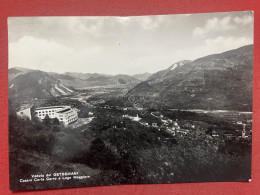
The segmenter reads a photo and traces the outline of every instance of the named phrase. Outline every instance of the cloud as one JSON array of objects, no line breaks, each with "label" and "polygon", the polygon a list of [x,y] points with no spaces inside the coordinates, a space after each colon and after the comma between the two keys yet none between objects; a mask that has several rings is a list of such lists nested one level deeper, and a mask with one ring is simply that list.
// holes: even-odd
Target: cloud
[{"label": "cloud", "polygon": [[[199,14],[186,15],[188,14],[149,16],[121,17],[21,17],[16,17],[8,19],[9,55],[9,67],[19,66],[47,71],[52,71],[61,73],[70,71],[83,72],[99,72],[113,74],[129,74],[158,71],[180,60],[189,59],[193,60],[199,57],[236,48],[253,42],[253,26],[247,24],[252,24],[252,20],[248,16],[248,12],[231,12],[227,13]],[[195,37],[190,36],[191,31]]]},{"label": "cloud", "polygon": [[204,40],[201,45],[196,48],[196,50],[194,50],[194,49],[189,52],[190,56],[191,59],[194,60],[200,57],[202,57],[213,54],[221,53],[229,50],[236,49],[243,46],[251,44],[253,44],[253,40],[251,38],[247,37],[243,37],[226,36],[228,37],[223,36],[219,36],[215,38],[209,38]]},{"label": "cloud", "polygon": [[234,22],[238,24],[246,25],[252,23],[253,21],[253,16],[251,15],[244,15],[246,16],[238,17],[238,16],[234,18]]},{"label": "cloud", "polygon": [[95,17],[84,18],[76,17],[70,17],[65,19],[68,20],[64,22],[68,30],[74,33],[79,34],[88,33],[96,37],[100,37],[104,36],[103,32],[104,24],[104,18],[100,18],[98,19]]},{"label": "cloud", "polygon": [[198,36],[202,36],[208,34],[206,33],[215,32],[224,31],[234,29],[235,27],[231,22],[231,17],[227,16],[221,19],[220,19],[216,17],[209,19],[207,21],[204,27],[196,27],[192,32],[192,33],[194,37]]},{"label": "cloud", "polygon": [[227,47],[229,48],[233,46],[234,47],[239,47],[245,45],[252,44],[252,42],[249,38],[241,37],[236,38],[231,36],[232,37],[226,37],[220,36],[214,39],[206,39],[205,41],[206,45],[210,46],[215,45]]},{"label": "cloud", "polygon": [[52,40],[41,39],[29,36],[25,36],[17,42],[9,44],[9,67],[22,66],[26,66],[27,68],[38,69],[46,71],[62,72],[66,69],[73,69],[76,65],[78,69],[87,62],[89,58],[93,56],[97,58],[99,53],[103,52],[102,47],[94,46],[88,49],[87,48],[79,52],[72,49],[56,42]]},{"label": "cloud", "polygon": [[132,19],[130,17],[122,16],[118,17],[116,17],[115,20],[121,24],[126,24]]},{"label": "cloud", "polygon": [[148,30],[150,30],[158,28],[159,26],[158,22],[153,18],[148,16],[145,17],[141,20],[143,29]]}]

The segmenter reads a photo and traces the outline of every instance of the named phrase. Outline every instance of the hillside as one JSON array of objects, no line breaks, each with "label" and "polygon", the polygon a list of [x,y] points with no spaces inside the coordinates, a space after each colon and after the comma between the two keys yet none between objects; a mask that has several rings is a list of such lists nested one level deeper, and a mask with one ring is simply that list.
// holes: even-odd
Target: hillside
[{"label": "hillside", "polygon": [[32,69],[28,69],[19,67],[14,67],[16,68],[10,68],[8,71],[8,78],[9,82],[16,78],[17,76],[28,73],[29,72],[33,71]]},{"label": "hillside", "polygon": [[167,69],[158,72],[152,75],[145,81],[141,83],[128,92],[129,95],[138,97],[143,104],[148,107],[159,107],[166,106],[171,108],[200,109],[227,109],[252,111],[252,91],[253,69],[253,45],[249,45],[237,49],[228,51],[220,54],[216,54],[208,56],[192,61],[183,61],[174,64]]},{"label": "hillside", "polygon": [[133,75],[132,77],[133,77],[140,80],[144,81],[148,79],[151,75],[151,73],[145,72],[147,73],[137,74]]},{"label": "hillside", "polygon": [[53,76],[50,75],[45,72],[36,70],[37,71],[32,71],[22,74],[21,74],[13,79],[14,80],[9,81],[9,98],[14,101],[17,102],[21,102],[33,100],[38,99],[42,99],[59,96],[62,95],[70,95],[74,91],[64,85],[57,79]]},{"label": "hillside", "polygon": [[93,73],[84,73],[86,74],[80,73],[65,73],[61,75],[58,75],[58,78],[62,83],[77,89],[92,87],[108,87],[108,86],[112,87],[133,86],[143,81],[132,76],[124,75],[114,75],[116,76]]},{"label": "hillside", "polygon": [[133,77],[126,75],[117,75],[109,77],[105,76],[95,77],[91,77],[85,80],[86,82],[86,86],[89,87],[106,86],[118,86],[136,84],[141,82],[141,81]]},{"label": "hillside", "polygon": [[67,75],[72,77],[84,80],[91,78],[98,78],[104,76],[110,77],[110,75],[106,75],[95,73],[83,73],[71,72],[67,72],[62,75]]},{"label": "hillside", "polygon": [[[22,103],[32,103],[32,100],[42,99],[46,99],[63,95],[71,95],[76,89],[97,88],[101,87],[102,88],[108,87],[117,88],[124,88],[127,90],[133,88],[137,84],[141,82],[141,80],[135,78],[127,75],[117,75],[113,76],[109,75],[103,75],[94,73],[92,74],[75,73],[71,74],[60,74],[53,72],[47,72],[36,70],[17,68],[9,68],[9,97],[13,102]],[[85,74],[85,78],[81,76]]]}]

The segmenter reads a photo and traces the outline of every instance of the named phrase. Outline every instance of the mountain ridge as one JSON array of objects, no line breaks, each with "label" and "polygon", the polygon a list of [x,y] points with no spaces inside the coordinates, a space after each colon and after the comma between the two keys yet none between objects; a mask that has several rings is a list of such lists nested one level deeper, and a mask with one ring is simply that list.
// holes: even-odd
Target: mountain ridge
[{"label": "mountain ridge", "polygon": [[217,54],[209,55],[192,61],[185,60],[174,63],[170,66],[153,74],[147,73],[132,75],[133,76],[121,74],[112,75],[93,73],[77,73],[69,72],[62,74],[29,69],[19,67],[17,68],[10,68],[8,76],[9,82],[9,96],[18,100],[24,100],[36,98],[45,98],[72,94],[77,89],[81,89],[97,87],[121,87],[129,89],[127,95],[135,96],[140,100],[144,107],[160,107],[194,109],[229,109],[252,110],[252,94],[253,60],[253,45],[248,45],[242,47]]},{"label": "mountain ridge", "polygon": [[137,85],[129,91],[127,95],[136,96],[142,103],[146,107],[168,107],[172,108],[203,109],[229,109],[252,110],[252,87],[253,65],[253,45],[247,45],[234,50],[227,51],[219,54],[215,54],[203,57],[193,61],[187,61],[183,66],[177,66],[171,71],[173,65],[166,69],[153,74],[145,81]]},{"label": "mountain ridge", "polygon": [[73,90],[68,87],[63,85],[59,80],[52,75],[50,75],[44,71],[34,70],[35,71],[30,71],[19,75],[9,82],[9,98],[17,102],[20,102],[33,101],[37,99],[44,99],[52,97],[56,97],[62,95],[69,95],[73,93]]}]

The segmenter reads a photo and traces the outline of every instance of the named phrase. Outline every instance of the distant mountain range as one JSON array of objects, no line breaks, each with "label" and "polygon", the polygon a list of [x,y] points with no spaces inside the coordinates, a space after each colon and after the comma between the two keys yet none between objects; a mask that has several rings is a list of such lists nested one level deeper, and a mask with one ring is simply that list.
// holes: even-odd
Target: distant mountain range
[{"label": "distant mountain range", "polygon": [[67,75],[72,77],[84,80],[86,80],[90,78],[96,78],[108,76],[109,78],[111,75],[100,74],[96,73],[81,73],[71,72],[67,72],[62,75]]},{"label": "distant mountain range", "polygon": [[252,111],[252,92],[253,70],[253,45],[249,45],[233,50],[232,50],[219,54],[210,55],[193,61],[182,61],[174,64],[169,67],[150,76],[147,80],[142,82],[129,91],[127,95],[138,97],[140,102],[149,107],[163,107],[181,109],[179,108],[196,109],[222,109],[243,110]]},{"label": "distant mountain range", "polygon": [[142,74],[136,74],[131,76],[139,80],[144,81],[148,79],[152,74],[147,72]]},{"label": "distant mountain range", "polygon": [[73,93],[73,90],[68,87],[67,87],[60,82],[56,77],[45,72],[36,70],[30,71],[26,70],[26,71],[19,70],[15,68],[11,68],[13,69],[9,69],[9,98],[15,101],[16,102],[24,103],[25,102],[30,102],[31,100],[40,99],[44,99],[52,97],[56,97],[62,95],[69,95]]},{"label": "distant mountain range", "polygon": [[165,107],[169,108],[196,109],[222,109],[243,110],[252,111],[252,92],[253,70],[253,44],[219,54],[210,55],[193,61],[186,60],[175,63],[168,68],[157,72],[153,74],[148,73],[132,75],[110,75],[94,73],[81,73],[69,72],[62,74],[22,68],[10,68],[8,77],[9,79],[9,98],[13,99],[18,102],[29,101],[36,98],[41,99],[63,95],[69,95],[78,89],[101,87],[117,87],[129,89],[128,94],[137,98],[144,107],[161,108]]},{"label": "distant mountain range", "polygon": [[123,88],[130,89],[145,79],[145,77],[148,77],[149,73],[142,74],[134,76],[124,75],[114,75],[116,76],[102,74],[92,73],[72,73],[68,72],[63,74],[59,74],[54,72],[47,72],[36,70],[22,68],[18,67],[19,68],[10,68],[8,76],[9,78],[9,97],[17,102],[24,102],[29,101],[33,99],[44,99],[52,97],[56,97],[62,95],[68,95],[72,94],[75,90],[80,89],[101,87],[105,87]]}]

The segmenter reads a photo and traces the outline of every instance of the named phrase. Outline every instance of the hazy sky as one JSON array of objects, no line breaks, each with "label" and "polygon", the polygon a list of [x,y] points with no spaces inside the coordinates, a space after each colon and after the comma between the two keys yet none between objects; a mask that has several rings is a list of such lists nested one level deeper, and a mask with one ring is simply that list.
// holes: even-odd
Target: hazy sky
[{"label": "hazy sky", "polygon": [[16,17],[8,17],[9,55],[9,67],[21,67],[61,73],[70,72],[120,74],[132,74],[148,72],[152,73],[164,69],[181,60],[193,60],[210,54],[223,52],[232,49],[253,43],[253,13],[249,12],[228,12],[224,13],[196,14],[146,16],[116,17]]}]

